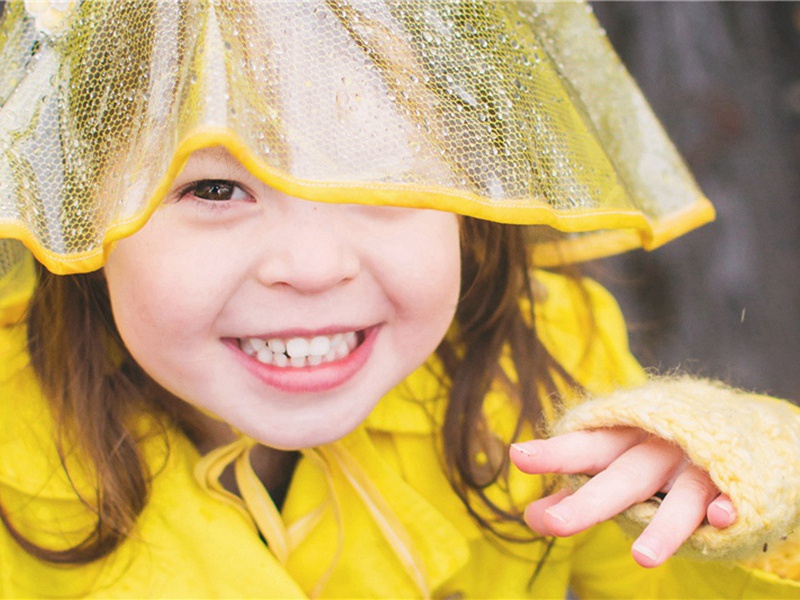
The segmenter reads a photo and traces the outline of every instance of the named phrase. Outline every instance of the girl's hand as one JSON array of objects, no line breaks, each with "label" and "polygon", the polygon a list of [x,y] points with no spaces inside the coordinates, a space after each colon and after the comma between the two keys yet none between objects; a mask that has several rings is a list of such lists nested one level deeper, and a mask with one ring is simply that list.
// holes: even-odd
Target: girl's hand
[{"label": "girl's hand", "polygon": [[615,516],[634,504],[647,500],[660,491],[665,496],[655,516],[632,546],[635,561],[646,568],[658,566],[671,556],[706,518],[713,527],[726,528],[736,520],[736,514],[732,502],[716,488],[706,472],[691,464],[679,447],[636,428],[611,428],[570,433],[543,440],[534,440],[512,445],[509,457],[522,472],[532,474],[556,473],[589,475],[593,478],[574,493],[562,490],[531,503],[525,510],[525,520],[532,529],[541,535],[570,536]]}]

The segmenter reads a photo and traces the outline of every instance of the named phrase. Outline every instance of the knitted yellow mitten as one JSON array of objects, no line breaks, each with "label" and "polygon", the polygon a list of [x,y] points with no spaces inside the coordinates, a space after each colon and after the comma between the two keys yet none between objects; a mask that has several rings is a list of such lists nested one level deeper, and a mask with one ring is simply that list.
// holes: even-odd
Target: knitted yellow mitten
[{"label": "knitted yellow mitten", "polygon": [[[638,427],[680,446],[692,462],[707,471],[720,490],[729,495],[738,513],[737,522],[725,529],[717,529],[707,524],[701,525],[683,547],[683,554],[719,559],[737,559],[752,558],[782,543],[800,524],[798,492],[800,488],[800,409],[787,402],[734,390],[717,383],[689,378],[653,380],[640,387],[619,391],[607,397],[586,401],[566,413],[554,426],[554,433],[619,426]],[[630,533],[637,533],[648,523],[658,507],[657,499],[634,505],[617,518]],[[574,480],[570,485],[580,485],[580,481]]]}]

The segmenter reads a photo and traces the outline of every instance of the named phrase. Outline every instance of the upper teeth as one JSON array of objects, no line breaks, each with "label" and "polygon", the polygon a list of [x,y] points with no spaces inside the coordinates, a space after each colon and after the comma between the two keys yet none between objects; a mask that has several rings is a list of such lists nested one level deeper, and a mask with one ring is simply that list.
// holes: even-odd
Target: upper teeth
[{"label": "upper teeth", "polygon": [[353,332],[328,336],[321,335],[312,337],[276,338],[267,339],[257,338],[240,338],[240,348],[247,354],[266,364],[271,364],[281,367],[290,366],[297,367],[312,366],[343,358],[349,354],[358,344],[357,333]]}]

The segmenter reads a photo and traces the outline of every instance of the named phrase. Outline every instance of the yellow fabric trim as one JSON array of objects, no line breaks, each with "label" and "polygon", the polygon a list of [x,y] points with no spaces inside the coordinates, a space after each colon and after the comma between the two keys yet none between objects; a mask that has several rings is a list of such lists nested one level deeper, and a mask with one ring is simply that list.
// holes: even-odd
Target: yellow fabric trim
[{"label": "yellow fabric trim", "polygon": [[[195,478],[208,493],[228,501],[250,516],[265,539],[270,550],[282,565],[286,565],[291,552],[312,530],[327,508],[327,503],[292,525],[291,535],[269,494],[252,468],[249,455],[256,442],[246,437],[240,437],[232,443],[212,451],[199,461],[195,470]],[[311,593],[312,598],[319,594],[339,561],[343,547],[343,521],[333,485],[330,464],[334,464],[358,494],[405,570],[414,582],[425,599],[431,596],[423,561],[416,551],[413,541],[376,486],[342,444],[336,442],[305,453],[324,475],[334,504],[334,516],[337,520],[339,541],[335,558]],[[234,464],[236,480],[243,502],[222,487],[218,478],[230,463]]]},{"label": "yellow fabric trim", "polygon": [[292,523],[288,528],[288,532],[291,548],[295,549],[309,536],[322,519],[328,507],[331,507],[336,526],[336,547],[334,555],[327,569],[319,578],[309,593],[309,597],[314,598],[320,597],[336,566],[340,563],[344,549],[344,519],[333,481],[333,475],[330,467],[325,458],[315,449],[305,449],[302,454],[322,473],[328,492],[328,501],[319,506],[314,510]]},{"label": "yellow fabric trim", "polygon": [[235,508],[255,530],[257,526],[241,499],[224,488],[219,481],[219,477],[228,465],[235,460],[247,447],[249,442],[246,438],[242,437],[227,445],[216,448],[199,459],[194,468],[194,475],[195,479],[202,489],[211,496]]},{"label": "yellow fabric trim", "polygon": [[[714,218],[714,211],[707,199],[699,197],[692,207],[662,222],[655,223],[638,210],[621,208],[590,208],[559,211],[541,200],[529,199],[524,207],[519,205],[523,200],[513,202],[489,201],[475,194],[428,186],[355,182],[331,183],[302,180],[276,170],[257,158],[239,138],[226,128],[207,127],[195,130],[180,143],[166,172],[144,209],[134,217],[110,226],[103,238],[101,247],[90,251],[64,256],[42,247],[26,228],[15,222],[0,222],[0,236],[18,239],[24,243],[42,264],[55,273],[66,274],[92,271],[102,267],[114,243],[140,230],[161,203],[192,153],[205,148],[217,146],[225,147],[242,165],[265,183],[286,194],[309,200],[332,203],[357,203],[420,208],[436,207],[441,210],[487,220],[516,224],[545,225],[567,233],[575,233],[608,230],[633,230],[610,236],[602,245],[602,256],[641,246],[650,250]],[[597,243],[590,235],[590,240],[559,243],[559,254],[574,245],[577,249],[574,255],[595,257],[598,253],[591,248]],[[553,251],[543,250],[545,256]]]},{"label": "yellow fabric trim", "polygon": [[639,248],[651,251],[693,230],[713,221],[716,215],[714,207],[706,197],[699,197],[691,207],[657,223],[652,229],[650,237],[642,231],[627,229],[607,230],[584,234],[578,238],[539,243],[532,248],[533,265],[544,267],[550,267],[587,261],[605,257]]},{"label": "yellow fabric trim", "polygon": [[285,565],[288,559],[290,548],[289,537],[279,512],[267,491],[254,471],[250,461],[250,453],[256,442],[248,439],[246,444],[241,453],[236,456],[234,464],[236,480],[244,501],[260,531],[264,536],[270,549],[281,564]]},{"label": "yellow fabric trim", "polygon": [[422,558],[418,554],[415,544],[397,516],[388,504],[375,484],[340,442],[336,442],[327,446],[320,447],[319,451],[331,460],[336,462],[347,480],[360,497],[406,572],[411,578],[424,598],[431,598],[431,593]]}]

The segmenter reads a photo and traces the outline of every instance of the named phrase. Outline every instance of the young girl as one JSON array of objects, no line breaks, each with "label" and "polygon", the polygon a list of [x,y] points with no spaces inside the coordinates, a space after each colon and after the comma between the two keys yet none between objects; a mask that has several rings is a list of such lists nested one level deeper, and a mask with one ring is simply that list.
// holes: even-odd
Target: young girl
[{"label": "young girl", "polygon": [[[626,349],[624,324],[612,299],[596,284],[560,269],[530,269],[668,241],[712,214],[582,4],[179,1],[148,2],[9,2],[0,29],[0,234],[0,422],[0,594],[10,597],[564,597],[569,585],[579,596],[797,597],[800,587],[791,533],[798,520],[800,418],[791,405],[692,380],[649,381]],[[636,542],[607,520],[619,514]],[[557,485],[550,473],[571,474],[568,488]],[[663,564],[683,544],[686,554],[657,569],[641,569]],[[528,441],[549,426],[555,437]],[[524,225],[552,226],[567,236]]]}]

